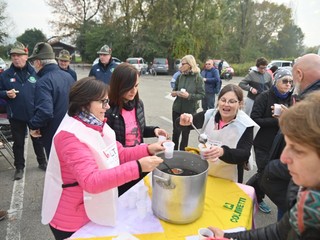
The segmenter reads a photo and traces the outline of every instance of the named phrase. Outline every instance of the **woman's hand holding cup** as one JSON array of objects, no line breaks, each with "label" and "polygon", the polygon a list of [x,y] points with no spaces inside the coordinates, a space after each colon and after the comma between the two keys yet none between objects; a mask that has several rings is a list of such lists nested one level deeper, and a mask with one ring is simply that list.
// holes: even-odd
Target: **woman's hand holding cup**
[{"label": "woman's hand holding cup", "polygon": [[165,149],[162,144],[164,142],[158,142],[160,141],[153,143],[148,145],[148,151],[150,155],[153,155],[161,151],[164,151]]},{"label": "woman's hand holding cup", "polygon": [[218,160],[224,153],[224,151],[222,147],[217,145],[212,145],[211,144],[210,149],[209,149],[203,153],[203,156],[206,160],[214,162]]},{"label": "woman's hand holding cup", "polygon": [[141,166],[142,172],[150,172],[154,170],[159,164],[163,162],[163,159],[159,157],[155,156],[146,156],[148,157],[144,157],[138,160]]}]

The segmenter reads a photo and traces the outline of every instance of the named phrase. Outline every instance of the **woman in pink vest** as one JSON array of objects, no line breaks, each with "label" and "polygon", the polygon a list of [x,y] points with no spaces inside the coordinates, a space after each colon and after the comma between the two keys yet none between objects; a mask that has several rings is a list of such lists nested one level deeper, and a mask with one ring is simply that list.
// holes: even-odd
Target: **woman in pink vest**
[{"label": "woman in pink vest", "polygon": [[69,110],[60,125],[53,139],[45,181],[42,211],[42,224],[49,224],[56,240],[68,238],[76,231],[90,221],[103,225],[110,226],[115,226],[118,194],[117,186],[139,178],[143,172],[150,172],[164,160],[153,155],[157,152],[165,150],[160,143],[125,148],[116,140],[115,133],[106,123],[105,113],[109,108],[108,85],[91,77],[78,80],[71,89],[69,96]]}]

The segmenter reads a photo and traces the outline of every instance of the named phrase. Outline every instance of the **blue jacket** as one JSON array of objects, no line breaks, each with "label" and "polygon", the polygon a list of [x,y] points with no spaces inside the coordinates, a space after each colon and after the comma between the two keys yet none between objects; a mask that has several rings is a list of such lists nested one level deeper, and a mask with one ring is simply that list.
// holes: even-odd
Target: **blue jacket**
[{"label": "blue jacket", "polygon": [[214,90],[218,83],[221,81],[220,78],[218,70],[215,68],[213,68],[209,70],[205,69],[201,72],[201,76],[204,78],[206,78],[206,81],[204,81],[205,85],[205,93],[215,93],[215,91]]},{"label": "blue jacket", "polygon": [[29,124],[30,129],[40,129],[42,135],[43,143],[48,155],[51,145],[52,139],[60,123],[67,112],[68,108],[69,100],[69,92],[72,85],[75,81],[70,74],[60,69],[57,64],[46,64],[38,73],[39,79],[36,84],[35,101],[35,109],[34,116],[30,119]]},{"label": "blue jacket", "polygon": [[72,69],[70,67],[69,65],[67,69],[62,69],[60,66],[60,69],[67,72],[73,77],[74,81],[77,81],[77,76],[76,72]]},{"label": "blue jacket", "polygon": [[100,62],[94,65],[93,65],[89,73],[89,76],[95,76],[96,79],[99,80],[103,81],[104,83],[109,84],[110,82],[111,76],[114,70],[118,64],[113,60],[112,60],[105,66],[99,61]]},{"label": "blue jacket", "polygon": [[[34,111],[34,101],[35,87],[37,80],[37,76],[35,71],[33,67],[27,62],[25,66],[22,69],[14,67],[12,63],[10,68],[3,72],[0,77],[0,97],[7,101],[7,115],[9,119],[14,119],[27,122],[32,118]],[[20,91],[16,94],[16,98],[8,98],[6,91],[13,89]]]}]

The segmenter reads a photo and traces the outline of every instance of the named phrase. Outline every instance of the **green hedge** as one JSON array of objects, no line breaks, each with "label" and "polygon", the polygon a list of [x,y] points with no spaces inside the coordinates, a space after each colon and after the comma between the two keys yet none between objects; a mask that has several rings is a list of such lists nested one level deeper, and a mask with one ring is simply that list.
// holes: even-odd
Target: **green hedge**
[{"label": "green hedge", "polygon": [[234,69],[235,75],[236,76],[246,76],[248,73],[249,68],[253,66],[255,66],[255,62],[246,62],[248,63],[238,64],[230,64],[233,69]]}]

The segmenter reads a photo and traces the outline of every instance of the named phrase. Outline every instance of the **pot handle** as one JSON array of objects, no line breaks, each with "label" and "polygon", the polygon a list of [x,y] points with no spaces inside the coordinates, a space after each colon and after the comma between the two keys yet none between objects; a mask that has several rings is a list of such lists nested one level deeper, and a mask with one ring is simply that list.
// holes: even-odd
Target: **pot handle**
[{"label": "pot handle", "polygon": [[175,187],[175,185],[171,182],[171,178],[169,177],[168,179],[155,175],[154,174],[154,178],[157,179],[157,183],[163,187],[169,189],[174,189]]}]

